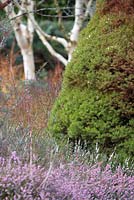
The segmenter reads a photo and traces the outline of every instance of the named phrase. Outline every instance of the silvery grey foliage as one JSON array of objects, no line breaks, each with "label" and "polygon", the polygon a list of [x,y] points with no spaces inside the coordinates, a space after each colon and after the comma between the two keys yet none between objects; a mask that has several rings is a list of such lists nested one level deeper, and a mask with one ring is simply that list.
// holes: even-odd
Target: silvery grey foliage
[{"label": "silvery grey foliage", "polygon": [[10,23],[9,24],[9,20],[5,19],[1,20],[0,21],[0,49],[4,47],[6,42],[12,31],[12,27]]}]

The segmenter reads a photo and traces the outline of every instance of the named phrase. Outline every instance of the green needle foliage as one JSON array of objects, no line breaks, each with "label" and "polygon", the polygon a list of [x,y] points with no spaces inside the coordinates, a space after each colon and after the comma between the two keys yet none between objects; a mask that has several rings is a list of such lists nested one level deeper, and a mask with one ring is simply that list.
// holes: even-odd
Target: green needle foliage
[{"label": "green needle foliage", "polygon": [[108,1],[101,0],[97,7],[97,11],[87,27],[82,31],[77,48],[74,53],[72,61],[68,65],[64,75],[63,88],[53,108],[49,122],[49,129],[55,137],[59,139],[64,137],[73,140],[80,139],[87,142],[91,148],[96,142],[98,142],[102,151],[109,153],[115,149],[119,153],[121,160],[127,156],[134,157],[134,14],[128,11],[127,6],[134,10],[134,5],[129,4],[129,0],[127,5],[122,8],[120,4],[110,4],[116,7],[108,5]]}]

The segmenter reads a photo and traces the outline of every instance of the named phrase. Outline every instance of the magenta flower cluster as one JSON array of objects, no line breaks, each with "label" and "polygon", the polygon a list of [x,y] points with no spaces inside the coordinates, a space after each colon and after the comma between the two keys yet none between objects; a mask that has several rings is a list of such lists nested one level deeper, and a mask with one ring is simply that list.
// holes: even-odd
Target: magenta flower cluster
[{"label": "magenta flower cluster", "polygon": [[91,166],[84,164],[79,163],[74,163],[74,162],[62,165],[62,164],[58,167],[53,166],[47,170],[40,166],[35,165],[31,165],[20,161],[15,152],[13,152],[10,158],[7,160],[3,158],[0,158],[0,199],[3,200],[118,200],[134,200],[134,175],[127,174],[119,167],[113,172],[109,164],[103,168],[101,163]]}]

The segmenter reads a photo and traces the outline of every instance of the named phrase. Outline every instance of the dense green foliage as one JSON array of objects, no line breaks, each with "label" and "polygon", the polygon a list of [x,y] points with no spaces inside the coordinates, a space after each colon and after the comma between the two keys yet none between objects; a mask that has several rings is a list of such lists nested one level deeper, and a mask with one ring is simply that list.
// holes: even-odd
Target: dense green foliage
[{"label": "dense green foliage", "polygon": [[86,140],[90,147],[97,142],[100,144],[101,149],[108,152],[113,151],[113,148],[116,147],[116,151],[120,153],[121,157],[125,157],[127,155],[134,156],[134,78],[134,15],[128,15],[125,12],[109,13],[104,14],[100,8],[87,27],[83,30],[79,39],[78,48],[74,51],[73,59],[68,65],[64,75],[63,87],[59,97],[52,111],[49,123],[49,129],[57,139],[64,136],[72,140],[79,139]]}]

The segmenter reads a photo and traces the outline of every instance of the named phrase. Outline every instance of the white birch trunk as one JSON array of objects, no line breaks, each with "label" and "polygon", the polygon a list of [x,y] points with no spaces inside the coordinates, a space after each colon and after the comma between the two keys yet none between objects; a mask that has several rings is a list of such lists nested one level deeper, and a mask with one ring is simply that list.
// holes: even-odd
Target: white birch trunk
[{"label": "white birch trunk", "polygon": [[[92,4],[93,0],[75,0],[75,18],[73,27],[70,33],[70,36],[67,41],[67,39],[60,37],[49,35],[43,31],[39,25],[34,18],[33,14],[32,14],[28,11],[32,11],[31,7],[28,5],[32,5],[31,2],[33,2],[34,1],[27,0],[29,3],[27,6],[23,7],[23,4],[21,4],[20,11],[28,12],[28,17],[27,15],[28,21],[28,27],[27,29],[28,33],[24,34],[28,36],[31,43],[32,45],[33,31],[33,26],[43,44],[47,47],[48,51],[62,63],[66,66],[68,62],[72,59],[72,55],[77,45],[78,40],[80,32],[81,31],[84,20],[88,15]],[[68,57],[67,59],[63,56],[54,50],[52,46],[49,42],[48,40],[52,40],[56,41],[62,45],[65,49],[68,55]],[[31,62],[31,72],[26,68],[28,68],[27,64],[24,64],[25,72],[25,77],[29,79],[34,79],[34,74],[33,76],[34,71],[34,67],[32,61]],[[25,48],[21,47],[23,43],[24,42],[19,42],[20,39],[18,39],[18,43],[23,52]],[[24,59],[24,63],[27,63],[28,60],[30,60],[30,56],[29,59],[27,58]],[[23,58],[26,54],[27,53],[23,53]],[[27,49],[30,51],[30,45]],[[28,73],[31,74],[31,78],[30,75],[28,77]],[[23,36],[21,36],[21,39],[23,39]],[[23,3],[25,0],[22,0]],[[15,30],[18,31],[18,28]],[[11,17],[14,18],[14,16]],[[32,51],[31,54],[32,55]],[[31,57],[32,60],[32,56]]]},{"label": "white birch trunk", "polygon": [[28,80],[34,80],[36,79],[35,74],[35,68],[34,59],[33,52],[32,48],[28,48],[30,49],[24,49],[20,52],[22,52],[23,60],[24,69],[25,79]]},{"label": "white birch trunk", "polygon": [[[49,35],[44,32],[35,20],[35,19],[31,18],[33,19],[30,18],[32,23],[33,23],[35,30],[37,33],[39,37],[42,42],[47,48],[50,53],[66,66],[68,62],[72,59],[72,56],[73,52],[77,45],[78,39],[80,32],[81,29],[83,24],[84,16],[84,0],[76,0],[75,5],[75,18],[74,25],[70,33],[70,36],[68,41],[64,38],[62,38],[54,36]],[[62,45],[64,46],[65,50],[66,50],[68,55],[68,59],[64,58],[63,56],[56,52],[47,40],[53,40],[58,42]]]},{"label": "white birch trunk", "polygon": [[[93,0],[75,0],[75,18],[73,27],[70,33],[70,36],[67,41],[65,38],[49,35],[42,30],[38,23],[34,19],[30,17],[30,19],[33,24],[34,28],[43,44],[45,45],[50,53],[66,66],[68,62],[72,59],[72,55],[77,45],[79,35],[82,28],[83,22],[87,15],[91,7]],[[68,55],[68,57],[67,59],[63,57],[63,56],[56,52],[48,41],[49,40],[51,40],[56,41],[62,45],[65,49]]]},{"label": "white birch trunk", "polygon": [[31,34],[29,30],[26,26],[22,24],[16,23],[14,26],[14,30],[16,38],[18,45],[20,48],[23,59],[24,71],[26,81],[27,80],[34,80],[36,79],[35,74],[35,68],[33,52],[32,44],[33,40],[33,36]]},{"label": "white birch trunk", "polygon": [[76,0],[75,5],[75,19],[73,27],[70,34],[70,42],[68,44],[68,63],[72,58],[72,56],[73,52],[77,45],[78,39],[80,32],[81,29],[83,24],[84,16],[84,11],[83,4],[84,4],[83,0]]},{"label": "white birch trunk", "polygon": [[[16,17],[22,14],[22,12],[21,7],[23,10],[27,10],[27,12],[33,11],[34,7],[34,4],[32,0],[27,0],[27,2],[24,2],[24,0],[22,0],[20,9],[17,15],[12,7],[10,6],[8,11],[8,8],[6,8],[6,12],[7,12],[10,19],[15,18],[12,23],[14,31],[18,45],[20,48],[23,59],[24,71],[26,81],[27,80],[34,80],[36,79],[35,72],[35,68],[33,52],[32,44],[33,42],[33,36],[34,30],[33,25],[28,17],[27,16],[27,21],[25,25],[23,23],[21,17]],[[33,14],[29,13],[30,17],[33,17]]]},{"label": "white birch trunk", "polygon": [[76,0],[75,7],[75,18],[74,25],[71,31],[70,37],[70,41],[75,42],[77,43],[80,31],[83,23],[84,15],[83,1],[81,0]]}]

